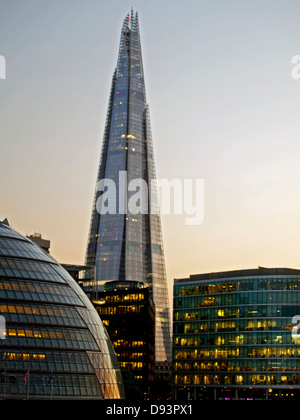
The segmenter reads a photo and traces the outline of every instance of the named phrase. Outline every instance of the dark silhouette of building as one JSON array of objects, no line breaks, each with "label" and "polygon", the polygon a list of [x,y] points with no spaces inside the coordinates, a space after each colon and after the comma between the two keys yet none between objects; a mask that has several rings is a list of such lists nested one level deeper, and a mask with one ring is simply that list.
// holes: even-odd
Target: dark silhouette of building
[{"label": "dark silhouette of building", "polygon": [[85,292],[88,297],[92,295],[94,287],[94,275],[95,267],[75,264],[61,264],[63,267],[72,277],[80,286]]},{"label": "dark silhouette of building", "polygon": [[49,254],[50,252],[50,244],[51,244],[50,240],[48,240],[44,239],[40,233],[35,233],[32,235],[26,237],[35,243],[46,252]]},{"label": "dark silhouette of building", "polygon": [[104,291],[98,293],[92,301],[98,312],[107,330],[110,337],[116,353],[120,368],[132,372],[140,388],[141,392],[149,394],[154,378],[155,336],[155,307],[152,298],[151,289],[145,287],[143,283],[133,282],[110,282],[105,285]]}]

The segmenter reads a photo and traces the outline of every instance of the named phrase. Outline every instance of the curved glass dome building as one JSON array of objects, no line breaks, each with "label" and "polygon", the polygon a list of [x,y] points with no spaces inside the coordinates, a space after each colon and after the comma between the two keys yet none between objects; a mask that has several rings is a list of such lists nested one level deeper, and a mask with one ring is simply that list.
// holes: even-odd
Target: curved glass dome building
[{"label": "curved glass dome building", "polygon": [[0,366],[0,398],[65,399],[113,399],[124,398],[123,383],[115,354],[107,333],[96,311],[82,290],[67,272],[52,258],[34,243],[4,224],[0,223]]}]

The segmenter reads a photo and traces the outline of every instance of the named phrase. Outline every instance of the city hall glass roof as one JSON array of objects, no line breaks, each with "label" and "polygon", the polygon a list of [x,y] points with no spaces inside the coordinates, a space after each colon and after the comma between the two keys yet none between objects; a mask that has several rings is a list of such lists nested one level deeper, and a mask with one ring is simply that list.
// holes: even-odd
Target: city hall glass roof
[{"label": "city hall glass roof", "polygon": [[63,399],[100,399],[123,398],[124,394],[122,380],[115,354],[105,328],[90,301],[70,275],[50,256],[31,241],[4,224],[0,222],[0,314],[5,326],[0,341],[0,398],[27,398],[38,399],[42,398]]}]

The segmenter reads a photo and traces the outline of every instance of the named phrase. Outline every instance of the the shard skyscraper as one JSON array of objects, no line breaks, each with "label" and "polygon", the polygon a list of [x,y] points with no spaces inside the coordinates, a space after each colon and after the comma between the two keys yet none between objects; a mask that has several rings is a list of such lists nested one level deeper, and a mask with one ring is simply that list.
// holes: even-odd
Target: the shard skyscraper
[{"label": "the shard skyscraper", "polygon": [[[156,307],[155,350],[155,358],[157,362],[171,360],[171,344],[169,303],[160,218],[158,208],[158,194],[149,188],[149,214],[136,214],[121,212],[102,214],[97,205],[102,192],[96,189],[85,264],[96,266],[96,288],[101,291],[105,283],[112,281],[122,282],[126,281],[143,282],[152,289],[154,302]],[[132,11],[126,16],[122,27],[117,66],[113,75],[97,183],[104,179],[113,180],[116,186],[116,208],[119,210],[132,193],[128,192],[128,184],[135,179],[142,179],[149,185],[151,180],[156,178],[148,107],[146,97],[141,48],[138,14]],[[126,181],[120,181],[120,174],[126,174]]]}]

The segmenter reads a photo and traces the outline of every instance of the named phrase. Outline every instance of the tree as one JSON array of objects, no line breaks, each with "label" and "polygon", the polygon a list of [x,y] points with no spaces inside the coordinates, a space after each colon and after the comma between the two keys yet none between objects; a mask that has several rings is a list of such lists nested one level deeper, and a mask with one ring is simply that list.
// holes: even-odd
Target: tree
[{"label": "tree", "polygon": [[139,386],[132,372],[127,369],[121,369],[125,391],[125,398],[129,400],[141,400],[143,399],[143,395],[142,391]]}]

